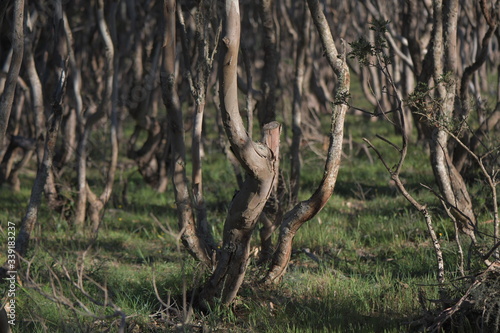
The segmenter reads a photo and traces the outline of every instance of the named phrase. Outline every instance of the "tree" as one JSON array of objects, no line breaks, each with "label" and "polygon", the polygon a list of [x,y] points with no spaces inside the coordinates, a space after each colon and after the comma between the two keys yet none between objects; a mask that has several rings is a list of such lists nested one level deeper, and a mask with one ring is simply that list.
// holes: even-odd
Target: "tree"
[{"label": "tree", "polygon": [[[116,84],[117,77],[114,73],[115,61],[115,53],[113,40],[104,16],[104,4],[103,0],[98,0],[97,17],[97,21],[100,33],[103,39],[105,47],[105,83],[99,105],[95,111],[79,115],[80,137],[78,147],[78,196],[74,222],[77,227],[82,231],[84,230],[84,222],[87,215],[92,223],[92,233],[95,234],[98,230],[101,219],[101,213],[105,205],[110,199],[113,188],[118,156],[118,147],[117,134],[118,130],[117,107],[117,82]],[[110,126],[111,156],[109,166],[107,170],[105,185],[101,195],[97,196],[90,187],[87,180],[86,163],[87,165],[87,145],[93,126],[104,117],[109,114]],[[111,4],[112,31],[116,29],[114,16],[116,15],[117,4],[115,0]]]},{"label": "tree", "polygon": [[[232,303],[244,279],[250,256],[251,238],[258,223],[262,221],[259,264],[264,274],[263,284],[279,283],[285,273],[292,254],[293,240],[301,226],[321,211],[334,191],[341,161],[345,118],[350,106],[350,72],[355,73],[373,111],[352,108],[373,118],[390,120],[404,140],[405,149],[398,149],[402,163],[408,142],[412,142],[412,125],[417,127],[420,141],[428,143],[439,196],[462,231],[476,243],[477,223],[468,181],[480,171],[495,194],[498,151],[493,129],[500,123],[499,103],[491,109],[481,96],[486,88],[477,77],[482,70],[499,67],[493,53],[498,43],[498,15],[489,1],[428,0],[399,2],[395,0],[296,2],[290,0],[234,1],[136,1],[78,1],[70,2],[60,0],[39,2],[5,1],[0,6],[0,30],[3,36],[15,32],[14,39],[0,38],[0,60],[6,75],[0,75],[0,87],[4,86],[0,111],[2,181],[19,186],[18,175],[35,153],[40,170],[28,209],[20,254],[24,256],[43,191],[51,210],[67,219],[75,230],[87,230],[90,220],[94,237],[108,206],[127,204],[127,183],[139,172],[144,182],[159,192],[173,191],[180,237],[187,251],[210,272],[198,295],[201,306],[210,307],[219,301],[226,306]],[[226,214],[221,242],[214,239],[211,213],[205,204],[203,172],[205,150],[223,149],[236,172],[237,189]],[[323,176],[310,198],[299,201],[301,186],[301,150],[319,144],[318,155],[324,155]],[[68,81],[68,93],[59,95],[53,111],[61,112],[44,127],[51,95],[60,86],[59,76],[63,69]],[[350,45],[366,53],[361,64],[346,58],[348,47],[338,36],[351,40],[364,36]],[[320,118],[332,114],[328,136],[323,135]],[[289,152],[291,157],[289,179],[280,159]],[[496,208],[494,240],[498,243],[498,213]],[[408,200],[426,217],[425,206]],[[390,174],[398,186],[400,169]],[[118,155],[125,144],[128,160]],[[280,231],[275,248],[272,240],[276,229]],[[55,140],[59,125],[63,140]],[[120,196],[115,187],[119,181],[123,188]],[[490,249],[481,255],[491,259]],[[26,32],[24,44],[19,33]],[[238,103],[245,100],[245,109]]]},{"label": "tree", "polygon": [[14,18],[14,28],[12,32],[12,59],[5,84],[5,88],[2,94],[0,102],[0,153],[1,151],[0,157],[2,157],[4,153],[4,145],[6,133],[13,102],[15,90],[17,85],[17,81],[22,61],[24,49],[24,31],[23,27],[24,17],[24,0],[16,0],[13,12]]},{"label": "tree", "polygon": [[[263,126],[263,138],[261,142],[254,142],[248,134],[239,112],[237,88],[237,71],[240,36],[241,35],[239,1],[227,0],[224,13],[222,43],[220,52],[219,77],[222,122],[233,153],[245,171],[246,177],[241,187],[232,200],[224,226],[222,246],[213,261],[211,253],[214,249],[205,241],[206,237],[197,225],[189,193],[185,171],[185,149],[182,134],[182,112],[174,86],[175,42],[175,2],[166,0],[164,9],[165,29],[162,78],[163,98],[168,112],[172,137],[175,170],[173,178],[179,222],[183,241],[193,255],[201,261],[215,265],[215,270],[205,284],[200,293],[200,302],[209,307],[217,298],[223,304],[228,305],[233,301],[243,281],[249,257],[251,235],[275,184],[278,170],[279,142],[280,125],[274,121]],[[339,79],[336,95],[337,101],[333,112],[328,153],[323,180],[310,199],[299,203],[277,224],[281,224],[280,240],[266,281],[278,281],[283,274],[290,258],[293,237],[301,225],[317,214],[324,206],[332,194],[340,164],[344,119],[347,108],[345,101],[348,97],[350,76],[344,56],[337,51],[325,17],[317,2],[311,1],[309,6],[327,55],[327,60]]]}]

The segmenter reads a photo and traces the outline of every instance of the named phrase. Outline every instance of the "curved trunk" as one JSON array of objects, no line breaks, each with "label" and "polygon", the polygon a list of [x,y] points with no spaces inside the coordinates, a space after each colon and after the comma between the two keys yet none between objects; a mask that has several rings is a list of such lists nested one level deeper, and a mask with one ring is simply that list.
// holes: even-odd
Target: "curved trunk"
[{"label": "curved trunk", "polygon": [[222,304],[227,305],[233,301],[239,289],[244,278],[250,252],[249,247],[251,236],[259,217],[270,194],[277,175],[277,164],[279,153],[279,139],[281,126],[274,121],[264,126],[264,135],[262,143],[253,142],[247,133],[239,112],[237,89],[237,65],[240,37],[240,25],[239,2],[235,0],[226,0],[225,17],[219,68],[221,109],[221,114],[226,134],[228,138],[233,152],[246,171],[247,177],[242,187],[233,199],[224,225],[223,242],[222,248],[218,255],[216,269],[201,291],[200,298],[203,306],[212,305],[218,298]]},{"label": "curved trunk", "polygon": [[[74,222],[77,228],[83,230],[83,223],[87,215],[92,223],[92,233],[96,233],[100,223],[102,210],[111,197],[117,165],[118,153],[117,126],[117,100],[113,96],[113,90],[118,89],[114,83],[116,76],[114,75],[115,57],[114,43],[104,16],[104,0],[99,0],[98,3],[97,17],[99,29],[105,45],[105,58],[106,64],[104,83],[104,88],[100,103],[95,113],[90,114],[89,116],[80,118],[80,128],[82,132],[78,146],[78,196]],[[111,151],[110,162],[107,170],[106,181],[103,191],[99,197],[93,192],[87,182],[86,175],[86,151],[87,145],[93,126],[106,115],[109,108],[110,110],[110,131]],[[113,1],[111,5],[111,28],[115,28],[114,18],[117,7],[117,2]],[[88,202],[88,210],[85,208]]]},{"label": "curved trunk", "polygon": [[[315,216],[326,204],[333,192],[338,174],[342,152],[343,130],[345,116],[348,107],[343,100],[338,100],[335,104],[331,119],[330,140],[323,178],[318,188],[310,198],[299,203],[290,211],[285,214],[280,231],[278,246],[273,258],[272,264],[264,280],[266,284],[280,281],[287,268],[291,255],[293,238],[300,227],[306,222]],[[349,94],[350,80],[350,75],[344,54],[338,54],[329,26],[317,0],[308,0],[309,8],[315,25],[319,33],[328,63],[337,76],[338,80],[336,95],[345,97]]]}]

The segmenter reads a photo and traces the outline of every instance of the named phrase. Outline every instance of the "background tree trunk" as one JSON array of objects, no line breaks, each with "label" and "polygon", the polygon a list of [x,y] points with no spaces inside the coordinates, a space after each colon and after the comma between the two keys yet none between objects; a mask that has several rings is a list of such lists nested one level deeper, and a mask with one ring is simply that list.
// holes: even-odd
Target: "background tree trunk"
[{"label": "background tree trunk", "polygon": [[433,129],[430,143],[431,155],[431,163],[436,181],[447,206],[451,207],[451,212],[457,220],[460,230],[468,235],[475,243],[475,235],[476,219],[472,207],[472,203],[464,180],[453,164],[448,151],[448,142],[449,136],[444,128],[449,127],[452,121],[453,112],[455,108],[456,86],[456,48],[458,9],[458,0],[435,0],[434,5],[434,24],[432,50],[434,69],[433,78],[436,85],[437,95],[442,105],[434,111],[435,115],[431,121],[437,122],[437,126]]},{"label": "background tree trunk", "polygon": [[12,37],[12,49],[13,51],[5,85],[0,101],[0,158],[2,158],[5,151],[5,138],[15,93],[19,74],[22,62],[24,49],[24,0],[15,0],[14,5],[14,16],[13,21],[14,27]]},{"label": "background tree trunk", "polygon": [[181,107],[177,93],[175,89],[175,68],[176,46],[176,0],[164,0],[163,16],[164,22],[163,54],[161,75],[162,95],[164,103],[166,107],[170,133],[172,142],[173,184],[178,216],[179,228],[182,234],[182,242],[195,258],[208,265],[211,265],[211,255],[212,249],[198,233],[190,195],[185,166],[186,164],[186,150],[184,140],[184,127]]},{"label": "background tree trunk", "polygon": [[[55,148],[57,138],[62,117],[62,107],[61,103],[64,94],[67,76],[64,68],[60,74],[59,83],[56,88],[54,96],[54,100],[52,106],[52,113],[45,139],[44,153],[42,161],[38,168],[37,173],[32,189],[30,199],[26,213],[22,221],[21,227],[15,243],[15,250],[18,256],[25,256],[28,249],[30,238],[35,225],[38,219],[38,213],[41,203],[44,186],[47,178],[48,172],[52,167]],[[7,270],[15,271],[19,267],[20,261],[16,260],[17,267],[13,268],[11,267]]]},{"label": "background tree trunk", "polygon": [[300,186],[301,162],[301,158],[300,149],[302,141],[302,99],[304,80],[305,75],[306,55],[307,47],[309,43],[310,16],[304,2],[303,9],[303,18],[297,27],[299,32],[297,50],[295,64],[295,77],[293,94],[292,115],[292,134],[293,132],[291,151],[291,171],[290,186],[291,188],[290,201],[293,206],[297,203]]}]

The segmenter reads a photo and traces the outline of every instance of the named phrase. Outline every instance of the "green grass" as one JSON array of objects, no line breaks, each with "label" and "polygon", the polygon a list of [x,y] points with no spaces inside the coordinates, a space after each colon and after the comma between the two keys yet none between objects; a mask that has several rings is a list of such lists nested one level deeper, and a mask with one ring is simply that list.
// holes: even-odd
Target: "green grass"
[{"label": "green grass", "polygon": [[[28,256],[32,261],[29,271],[37,286],[25,281],[18,291],[16,332],[76,332],[117,331],[118,317],[103,318],[114,313],[112,308],[96,304],[72,286],[71,281],[64,276],[64,266],[76,282],[79,261],[84,263],[84,287],[97,302],[111,301],[127,315],[127,328],[129,332],[199,331],[203,328],[231,332],[399,332],[408,330],[410,322],[421,315],[422,307],[418,300],[418,292],[424,292],[428,299],[437,299],[435,255],[422,217],[401,197],[390,183],[388,174],[376,157],[370,162],[367,155],[354,149],[346,152],[340,171],[334,196],[320,214],[304,225],[295,238],[293,255],[283,282],[274,288],[264,288],[254,283],[261,274],[253,259],[234,309],[216,308],[209,314],[194,312],[189,325],[178,326],[186,316],[183,295],[188,299],[207,275],[182,247],[154,221],[153,215],[164,225],[177,230],[175,204],[170,183],[168,192],[160,195],[147,187],[134,169],[124,170],[121,176],[128,181],[127,203],[122,195],[123,183],[118,175],[113,197],[106,210],[98,238],[89,246],[89,240],[75,234],[70,223],[43,205]],[[418,184],[434,184],[427,154],[421,147],[412,146],[401,176],[417,199],[430,207],[443,248],[448,279],[455,277],[458,263],[453,229],[435,197]],[[231,167],[217,148],[207,147],[208,153],[204,160],[204,187],[209,217],[215,236],[219,241],[227,208],[236,188],[236,181]],[[8,220],[19,226],[28,201],[35,170],[31,167],[22,177],[22,192],[13,193],[4,185],[0,192],[0,222],[4,231]],[[373,138],[376,133],[397,141],[392,128],[381,122],[373,123],[356,117],[348,117],[348,128],[355,143],[362,144],[361,137],[369,137],[392,163],[396,162],[392,148]],[[322,178],[323,158],[304,149],[301,198],[308,198]],[[49,299],[53,289],[63,293],[75,309],[57,303]],[[153,275],[160,296],[164,302],[170,301],[171,310],[158,313],[161,307],[154,290]],[[481,194],[485,187],[479,184],[472,187],[475,202],[487,202]],[[77,297],[98,319],[76,311],[84,309],[77,303]],[[282,168],[288,174],[287,148],[284,144]],[[5,260],[5,236],[2,232],[0,260]],[[101,175],[91,172],[92,183],[99,184]],[[309,249],[320,261],[315,261],[307,255],[305,249]],[[480,213],[484,221],[488,218],[488,209],[482,209]],[[75,178],[69,170],[65,181]],[[98,286],[106,287],[108,294],[104,294]]]}]

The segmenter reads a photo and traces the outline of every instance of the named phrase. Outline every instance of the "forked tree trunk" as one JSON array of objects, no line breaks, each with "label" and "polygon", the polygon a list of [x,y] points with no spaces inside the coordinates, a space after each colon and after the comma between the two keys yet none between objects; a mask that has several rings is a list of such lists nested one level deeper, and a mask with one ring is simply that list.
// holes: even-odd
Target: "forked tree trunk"
[{"label": "forked tree trunk", "polygon": [[232,150],[246,172],[247,176],[243,186],[233,199],[224,225],[223,244],[218,256],[216,269],[201,291],[200,298],[203,306],[212,305],[217,298],[222,304],[227,305],[233,301],[243,281],[245,275],[249,257],[251,235],[272,189],[277,173],[276,165],[279,154],[279,143],[280,125],[275,122],[264,125],[264,137],[262,143],[253,142],[247,133],[239,112],[237,88],[237,68],[240,37],[240,23],[239,2],[235,0],[226,0],[223,33],[219,70],[221,109],[221,114],[225,131],[230,143]]},{"label": "forked tree trunk", "polygon": [[[99,30],[104,41],[106,66],[105,77],[105,84],[101,101],[95,113],[80,118],[82,132],[78,147],[78,192],[77,204],[74,221],[76,226],[80,231],[84,231],[84,225],[85,217],[88,216],[92,224],[91,234],[96,234],[100,223],[102,210],[111,197],[117,165],[118,155],[117,126],[117,109],[116,100],[113,100],[113,89],[117,89],[113,82],[115,78],[114,73],[114,59],[115,55],[113,41],[107,24],[104,17],[104,0],[98,0],[97,21],[98,19]],[[108,109],[111,109],[110,130],[111,152],[109,165],[107,170],[105,186],[100,196],[93,193],[87,182],[86,169],[86,161],[87,145],[93,126],[102,118],[106,115]],[[112,18],[113,18],[117,7],[117,2],[113,1],[111,6]],[[87,211],[86,207],[87,202],[89,206]],[[112,27],[115,24],[113,19]]]},{"label": "forked tree trunk", "polygon": [[281,224],[278,246],[275,252],[271,266],[264,280],[265,283],[275,283],[279,281],[285,272],[292,253],[292,242],[296,233],[301,226],[316,215],[325,205],[333,192],[339,169],[342,152],[343,130],[345,115],[348,107],[342,99],[348,97],[350,84],[350,74],[345,58],[345,54],[338,53],[327,21],[317,0],[307,0],[313,21],[319,33],[322,45],[328,62],[338,78],[336,96],[343,96],[340,100],[336,101],[331,120],[331,126],[329,138],[330,142],[327,154],[327,160],[325,164],[323,178],[318,188],[308,200],[301,201],[290,211],[286,213]]},{"label": "forked tree trunk", "polygon": [[[101,221],[103,208],[111,198],[118,159],[118,141],[117,134],[118,128],[117,99],[113,97],[117,88],[115,81],[117,78],[115,74],[115,50],[113,38],[104,16],[104,0],[98,0],[98,9],[97,14],[99,29],[104,41],[105,46],[106,70],[105,84],[106,84],[98,112],[105,114],[107,109],[110,109],[110,139],[111,147],[110,160],[106,175],[106,180],[104,188],[99,198],[93,193],[87,182],[86,186],[88,194],[87,198],[89,205],[88,214],[92,223],[92,233],[95,234],[98,230]],[[111,2],[110,14],[110,26],[112,30],[116,29],[116,24],[115,19],[118,1],[115,0]]]},{"label": "forked tree trunk", "polygon": [[281,126],[275,121],[264,126],[264,134],[263,143],[248,142],[256,154],[246,162],[254,160],[261,165],[252,164],[253,173],[248,175],[240,190],[233,199],[225,221],[222,247],[217,257],[217,265],[214,272],[203,288],[200,297],[203,305],[211,304],[218,298],[222,304],[227,305],[233,301],[244,279],[250,253],[250,242],[253,231],[271,191],[277,172],[275,165],[278,159],[279,147],[279,139]]}]

